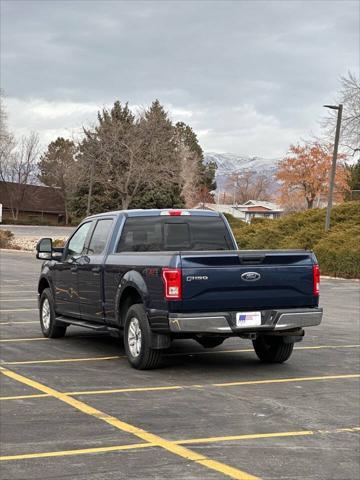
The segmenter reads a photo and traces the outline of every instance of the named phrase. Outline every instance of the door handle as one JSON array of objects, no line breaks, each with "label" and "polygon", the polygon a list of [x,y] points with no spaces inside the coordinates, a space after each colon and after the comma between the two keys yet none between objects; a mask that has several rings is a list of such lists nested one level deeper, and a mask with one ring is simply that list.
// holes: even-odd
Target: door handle
[{"label": "door handle", "polygon": [[73,273],[77,272],[78,268],[78,265],[75,265],[70,268],[71,272],[75,272]]},{"label": "door handle", "polygon": [[90,270],[95,273],[100,273],[101,269],[101,267],[97,266],[99,267],[94,267]]}]

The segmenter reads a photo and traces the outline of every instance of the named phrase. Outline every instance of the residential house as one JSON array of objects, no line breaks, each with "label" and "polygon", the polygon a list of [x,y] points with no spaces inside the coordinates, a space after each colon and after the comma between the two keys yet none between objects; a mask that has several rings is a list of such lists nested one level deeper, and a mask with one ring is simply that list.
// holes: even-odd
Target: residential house
[{"label": "residential house", "polygon": [[284,211],[277,205],[271,202],[258,200],[249,200],[243,204],[214,204],[206,203],[198,205],[194,208],[211,210],[223,213],[229,214],[248,223],[250,223],[253,218],[272,218],[270,219],[278,218]]},{"label": "residential house", "polygon": [[56,224],[64,222],[65,217],[65,210],[63,198],[59,189],[57,188],[35,185],[25,185],[9,182],[0,182],[0,204],[2,204],[2,220],[4,224],[7,221],[27,222],[38,221],[42,223]]}]

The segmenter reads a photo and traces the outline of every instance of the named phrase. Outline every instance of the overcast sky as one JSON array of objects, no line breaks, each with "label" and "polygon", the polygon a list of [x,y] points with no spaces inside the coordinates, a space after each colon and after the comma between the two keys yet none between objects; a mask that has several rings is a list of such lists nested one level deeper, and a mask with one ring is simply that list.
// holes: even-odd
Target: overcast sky
[{"label": "overcast sky", "polygon": [[197,133],[204,149],[209,151],[278,157],[287,151],[289,144],[318,131],[318,121],[324,113],[323,104],[334,100],[339,86],[339,77],[348,71],[359,72],[359,0],[210,1],[200,0],[167,1],[25,0],[1,0],[1,87],[6,96],[9,126],[18,135],[32,130],[39,131],[44,146],[59,135],[70,137],[81,132],[81,125],[95,122],[97,110],[118,99],[135,107],[148,106],[155,97],[164,103],[174,121],[182,120],[190,124]]}]

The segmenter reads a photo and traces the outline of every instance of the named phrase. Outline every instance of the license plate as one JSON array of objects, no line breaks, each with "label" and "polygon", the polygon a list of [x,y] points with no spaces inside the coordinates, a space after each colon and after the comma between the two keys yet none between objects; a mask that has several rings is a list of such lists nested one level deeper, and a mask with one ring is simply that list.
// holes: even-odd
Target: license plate
[{"label": "license plate", "polygon": [[240,312],[236,313],[236,326],[239,327],[247,327],[260,326],[261,324],[261,312]]}]

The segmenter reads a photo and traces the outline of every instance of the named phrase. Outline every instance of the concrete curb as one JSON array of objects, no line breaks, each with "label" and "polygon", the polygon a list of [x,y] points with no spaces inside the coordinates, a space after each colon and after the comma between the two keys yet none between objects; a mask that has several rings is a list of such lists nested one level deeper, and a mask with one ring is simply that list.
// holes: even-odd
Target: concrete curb
[{"label": "concrete curb", "polygon": [[359,278],[348,278],[336,277],[321,275],[320,279],[330,279],[346,281],[355,281],[359,282],[360,280]]},{"label": "concrete curb", "polygon": [[33,254],[37,251],[34,250],[30,251],[31,250],[20,250],[16,249],[0,248],[0,252],[4,252],[19,253],[28,253]]}]

